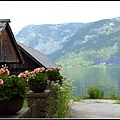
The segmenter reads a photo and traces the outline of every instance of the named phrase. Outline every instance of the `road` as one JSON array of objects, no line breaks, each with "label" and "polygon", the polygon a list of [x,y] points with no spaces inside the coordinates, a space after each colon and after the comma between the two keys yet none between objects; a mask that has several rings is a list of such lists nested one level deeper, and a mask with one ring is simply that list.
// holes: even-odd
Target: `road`
[{"label": "road", "polygon": [[118,118],[116,119],[120,118],[120,104],[116,104],[116,100],[107,100],[95,99],[97,100],[91,99],[88,99],[84,100],[80,102],[73,102],[73,103],[70,108],[69,114],[69,118],[82,118],[80,119],[89,118],[108,118],[106,119],[111,118]]}]

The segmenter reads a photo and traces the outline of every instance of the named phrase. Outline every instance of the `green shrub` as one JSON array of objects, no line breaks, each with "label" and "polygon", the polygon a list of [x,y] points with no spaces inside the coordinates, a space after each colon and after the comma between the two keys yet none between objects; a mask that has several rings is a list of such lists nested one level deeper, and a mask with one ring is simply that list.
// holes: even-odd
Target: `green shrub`
[{"label": "green shrub", "polygon": [[113,100],[116,100],[117,98],[117,96],[114,91],[111,91],[109,94],[109,98]]},{"label": "green shrub", "polygon": [[68,116],[69,106],[70,108],[69,104],[70,106],[70,101],[72,97],[73,87],[72,81],[70,79],[64,78],[62,80],[62,85],[54,82],[53,80],[51,83],[51,85],[55,91],[57,96],[57,102],[56,100],[57,104],[57,105],[55,109],[56,113],[58,118],[67,118]]},{"label": "green shrub", "polygon": [[90,86],[87,91],[90,99],[99,99],[104,98],[104,91],[100,90],[97,86]]}]

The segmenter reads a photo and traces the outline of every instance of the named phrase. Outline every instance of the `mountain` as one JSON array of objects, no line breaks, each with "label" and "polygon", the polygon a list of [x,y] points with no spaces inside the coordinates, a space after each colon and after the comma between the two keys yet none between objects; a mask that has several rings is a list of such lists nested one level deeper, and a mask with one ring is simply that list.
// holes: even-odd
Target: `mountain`
[{"label": "mountain", "polygon": [[82,67],[101,64],[115,65],[120,63],[120,17],[116,17],[116,18],[109,19],[105,19],[93,22],[87,23],[76,23],[56,24],[51,24],[33,25],[29,25],[23,28],[19,33],[15,35],[15,37],[17,41],[36,49],[45,54],[54,61],[58,64],[64,67],[73,67],[82,66]]},{"label": "mountain", "polygon": [[78,30],[85,24],[83,23],[65,23],[63,24],[50,24],[34,25],[29,25],[23,28],[19,33],[15,35],[16,40],[19,42],[29,46],[47,55],[52,58],[59,52],[56,52],[62,49],[62,48],[69,40],[75,33]]},{"label": "mountain", "polygon": [[57,60],[55,62],[65,67],[87,66],[101,64],[116,64],[120,63],[120,18],[114,18],[112,19],[106,19],[94,22],[89,23],[82,28],[81,28],[77,31],[62,49],[59,55]]}]

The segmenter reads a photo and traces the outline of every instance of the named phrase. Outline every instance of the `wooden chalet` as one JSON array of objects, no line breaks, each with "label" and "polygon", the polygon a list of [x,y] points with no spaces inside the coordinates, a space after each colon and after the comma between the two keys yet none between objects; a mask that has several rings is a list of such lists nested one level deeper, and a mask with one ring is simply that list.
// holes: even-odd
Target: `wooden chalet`
[{"label": "wooden chalet", "polygon": [[10,20],[8,19],[0,19],[0,67],[5,64],[8,66],[11,74],[15,74],[17,75],[21,72],[25,71],[26,70],[32,70],[38,67],[53,68],[55,68],[57,65],[45,55],[42,53],[30,47],[23,44],[19,43],[16,41],[13,33],[9,24],[10,22]]}]

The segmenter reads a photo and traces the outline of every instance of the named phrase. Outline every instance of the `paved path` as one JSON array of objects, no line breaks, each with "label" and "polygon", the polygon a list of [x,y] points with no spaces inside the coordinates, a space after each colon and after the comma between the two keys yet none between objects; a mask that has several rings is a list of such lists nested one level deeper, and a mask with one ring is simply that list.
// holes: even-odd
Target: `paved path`
[{"label": "paved path", "polygon": [[103,100],[99,99],[97,100],[91,99],[89,100],[84,100],[80,102],[74,102],[71,106],[69,113],[69,118],[82,118],[80,119],[89,118],[120,118],[120,104],[116,104],[116,100]]}]

